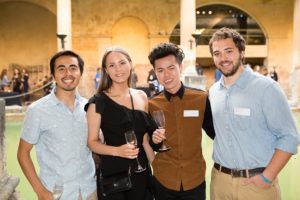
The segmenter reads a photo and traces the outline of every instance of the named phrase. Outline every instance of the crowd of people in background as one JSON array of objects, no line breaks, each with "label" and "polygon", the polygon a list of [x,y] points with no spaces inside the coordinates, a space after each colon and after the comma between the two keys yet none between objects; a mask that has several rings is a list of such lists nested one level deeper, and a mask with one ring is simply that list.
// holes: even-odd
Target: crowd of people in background
[{"label": "crowd of people in background", "polygon": [[35,90],[39,91],[39,89],[44,92],[43,93],[43,97],[44,96],[50,93],[53,87],[52,76],[48,76],[46,75],[41,79],[35,82],[32,81],[30,77],[30,72],[25,68],[14,68],[13,70],[13,74],[10,78],[7,69],[3,69],[1,72],[0,79],[0,92],[10,92],[15,93],[18,98],[20,94],[21,95],[24,102],[24,105],[29,105],[31,102],[30,95],[31,97],[31,90]]},{"label": "crowd of people in background", "polygon": [[276,67],[272,67],[271,69],[267,69],[269,68],[265,66],[256,65],[253,67],[253,71],[261,74],[265,76],[269,76],[271,78],[276,81],[278,81],[279,77],[278,78],[278,73],[276,71]]}]

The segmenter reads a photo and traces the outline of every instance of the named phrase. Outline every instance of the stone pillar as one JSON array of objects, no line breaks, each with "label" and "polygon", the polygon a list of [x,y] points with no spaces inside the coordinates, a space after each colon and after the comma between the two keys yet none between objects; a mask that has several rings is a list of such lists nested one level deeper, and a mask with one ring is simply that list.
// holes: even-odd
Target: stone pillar
[{"label": "stone pillar", "polygon": [[19,199],[17,193],[16,195],[15,189],[17,186],[19,182],[19,178],[17,177],[12,177],[8,176],[5,170],[5,159],[4,146],[5,118],[5,100],[0,98],[0,200],[17,200]]},{"label": "stone pillar", "polygon": [[185,67],[193,66],[195,69],[196,53],[196,44],[195,40],[192,36],[192,34],[194,34],[196,30],[196,9],[195,0],[181,0],[180,25],[180,45],[181,47],[184,51],[186,58],[184,62]]},{"label": "stone pillar", "polygon": [[300,25],[299,27],[300,21],[300,0],[294,0],[294,13],[293,30],[293,63],[293,67],[295,67],[300,64],[300,37],[299,39],[300,31]]},{"label": "stone pillar", "polygon": [[300,21],[300,0],[294,0],[294,12],[293,33],[293,47],[292,62],[293,66],[292,67],[292,71],[290,77],[290,90],[291,88],[290,104],[291,106],[296,107],[300,106],[299,100],[300,94],[300,37],[299,39],[300,31],[300,25],[299,27]]},{"label": "stone pillar", "polygon": [[[69,50],[73,49],[72,48],[72,25],[71,18],[72,20],[71,7],[71,0],[57,0],[57,35],[67,35],[65,36],[67,37],[63,38],[64,42],[64,49]],[[58,51],[62,50],[62,46],[61,42],[62,42],[60,38],[59,37],[57,41],[58,47]]]},{"label": "stone pillar", "polygon": [[191,87],[195,88],[204,89],[205,91],[205,86],[202,82],[202,77],[199,76],[196,71],[196,43],[195,38],[191,35],[196,33],[196,9],[195,0],[181,0],[181,11],[180,32],[180,44],[185,54],[185,58],[183,64],[184,68],[181,75],[181,79],[185,85]]}]

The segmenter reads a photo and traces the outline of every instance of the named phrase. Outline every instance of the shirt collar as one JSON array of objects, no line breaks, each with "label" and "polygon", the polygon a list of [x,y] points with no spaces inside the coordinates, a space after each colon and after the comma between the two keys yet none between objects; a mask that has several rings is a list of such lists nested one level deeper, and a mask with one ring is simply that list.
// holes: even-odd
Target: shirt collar
[{"label": "shirt collar", "polygon": [[[57,105],[62,103],[56,96],[55,94],[56,88],[54,87],[49,95],[49,98],[53,104],[53,105]],[[81,98],[81,97],[78,91],[76,91],[75,96],[75,106],[77,102],[80,102]]]},{"label": "shirt collar", "polygon": [[170,101],[171,97],[173,97],[177,96],[181,99],[182,99],[184,94],[185,88],[183,84],[181,82],[181,86],[179,90],[174,94],[169,93],[168,91],[164,90],[164,94],[168,101]]},{"label": "shirt collar", "polygon": [[[232,86],[234,85],[240,88],[244,88],[246,87],[248,82],[250,78],[249,74],[250,75],[253,72],[251,68],[249,66],[245,66],[244,69],[244,70],[233,85]],[[224,87],[226,87],[224,81],[224,77],[223,74],[219,81],[220,87],[226,88]]]}]

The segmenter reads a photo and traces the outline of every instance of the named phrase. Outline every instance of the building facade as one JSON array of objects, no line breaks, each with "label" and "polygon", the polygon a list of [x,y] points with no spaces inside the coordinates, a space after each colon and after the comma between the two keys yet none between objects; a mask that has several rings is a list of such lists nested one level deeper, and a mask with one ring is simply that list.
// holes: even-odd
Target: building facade
[{"label": "building facade", "polygon": [[[41,79],[44,75],[49,74],[49,59],[56,51],[61,50],[61,40],[56,36],[63,31],[67,36],[64,41],[65,49],[71,49],[79,53],[85,60],[85,71],[80,88],[82,94],[87,97],[91,96],[94,92],[94,76],[97,68],[100,64],[101,58],[107,47],[114,45],[118,45],[127,49],[132,57],[135,71],[138,75],[138,86],[147,86],[147,81],[148,72],[151,68],[147,56],[152,47],[161,42],[169,42],[177,24],[184,28],[180,31],[182,48],[192,49],[188,45],[194,44],[196,62],[210,63],[210,56],[207,45],[195,45],[195,40],[191,35],[196,29],[195,13],[197,8],[218,4],[220,1],[210,0],[87,0],[51,0],[0,0],[0,69],[18,66],[30,68],[34,81]],[[230,6],[241,10],[255,20],[264,34],[266,41],[264,45],[248,45],[246,51],[246,58],[260,58],[265,66],[275,66],[282,86],[287,92],[289,76],[295,66],[299,63],[300,41],[296,36],[300,31],[300,16],[299,0],[251,0],[247,1],[233,0],[223,0],[222,5]],[[213,79],[211,74],[212,68],[206,68],[208,79]],[[208,86],[213,82],[208,81]],[[189,42],[186,40],[190,37]]]}]

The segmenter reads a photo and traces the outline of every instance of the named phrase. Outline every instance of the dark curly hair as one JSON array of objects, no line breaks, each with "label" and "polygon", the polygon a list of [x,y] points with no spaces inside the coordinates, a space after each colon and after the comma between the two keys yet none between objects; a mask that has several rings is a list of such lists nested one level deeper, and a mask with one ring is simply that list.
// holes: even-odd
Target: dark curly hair
[{"label": "dark curly hair", "polygon": [[149,60],[153,67],[154,68],[155,68],[155,64],[154,66],[155,60],[171,55],[174,55],[178,63],[181,64],[185,56],[183,50],[176,45],[171,43],[160,43],[159,45],[154,48],[153,48],[148,57]]}]

